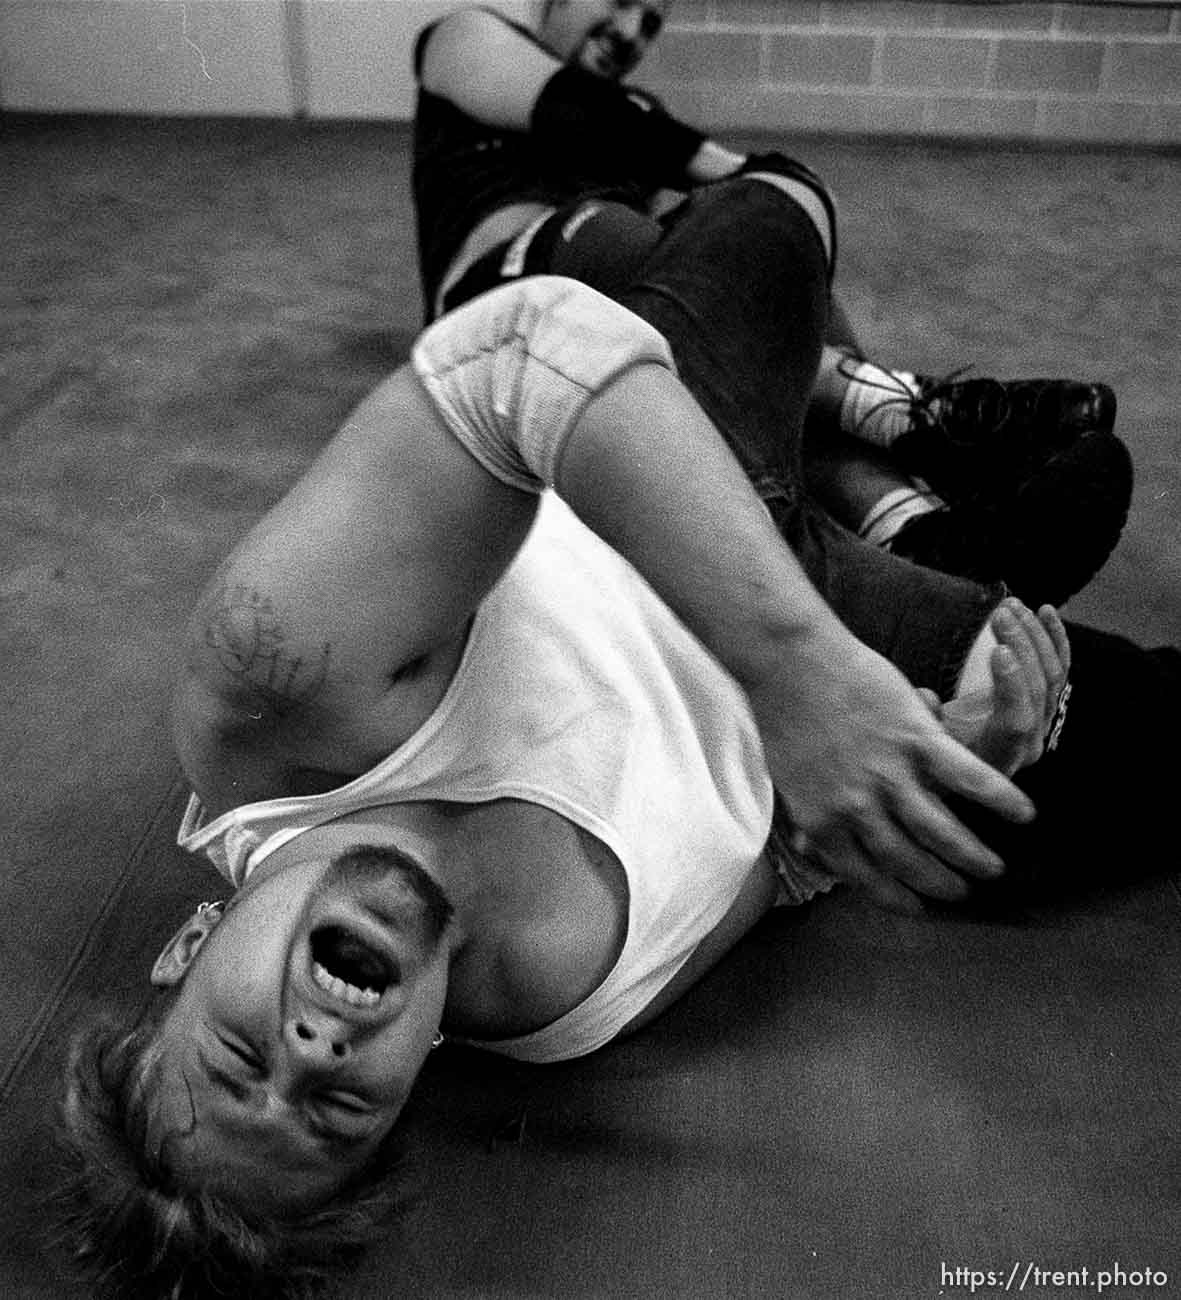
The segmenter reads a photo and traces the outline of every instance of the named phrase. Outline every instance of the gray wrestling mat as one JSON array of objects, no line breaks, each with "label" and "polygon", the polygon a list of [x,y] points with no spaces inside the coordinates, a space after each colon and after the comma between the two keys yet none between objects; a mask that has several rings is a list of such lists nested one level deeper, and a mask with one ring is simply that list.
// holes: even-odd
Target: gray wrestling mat
[{"label": "gray wrestling mat", "polygon": [[[193,902],[221,893],[218,879],[172,846],[184,793],[167,734],[167,699],[182,619],[219,557],[296,476],[356,399],[405,356],[419,321],[406,130],[398,127],[7,118],[0,134],[3,276],[0,501],[0,633],[3,643],[0,1145],[0,1296],[52,1300],[74,1294],[45,1245],[39,1199],[47,1186],[52,1107],[70,1026],[98,1001],[138,1001],[153,954]],[[644,1035],[580,1064],[532,1071],[445,1049],[424,1076],[410,1125],[414,1211],[340,1292],[341,1297],[839,1297],[870,1300],[966,1293],[970,1271],[1040,1268],[1167,1272],[1167,1286],[1106,1290],[1108,1296],[1181,1294],[1176,1092],[1181,1070],[1181,893],[1170,878],[1013,922],[905,921],[837,898],[766,921],[706,982]],[[973,362],[983,374],[1077,373],[1112,383],[1139,472],[1133,518],[1117,554],[1069,615],[1151,641],[1177,639],[1181,618],[1177,213],[1181,205],[1181,163],[1173,156],[990,150],[881,143],[800,146],[838,192],[844,221],[838,283],[871,355],[940,372]]]}]

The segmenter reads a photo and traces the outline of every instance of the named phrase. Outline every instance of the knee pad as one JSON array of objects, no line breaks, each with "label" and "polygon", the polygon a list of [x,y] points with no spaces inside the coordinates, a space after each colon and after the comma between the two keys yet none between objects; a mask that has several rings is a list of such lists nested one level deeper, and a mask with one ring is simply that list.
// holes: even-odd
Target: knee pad
[{"label": "knee pad", "polygon": [[837,246],[837,217],[835,199],[817,173],[799,161],[777,152],[750,154],[732,179],[743,177],[755,179],[774,186],[804,209],[811,220],[824,247],[830,284],[835,270]]},{"label": "knee pad", "polygon": [[578,280],[611,297],[621,293],[633,282],[663,233],[656,221],[624,204],[607,198],[591,198],[570,203],[559,209],[535,231],[523,255],[522,268],[524,274],[550,273]]}]

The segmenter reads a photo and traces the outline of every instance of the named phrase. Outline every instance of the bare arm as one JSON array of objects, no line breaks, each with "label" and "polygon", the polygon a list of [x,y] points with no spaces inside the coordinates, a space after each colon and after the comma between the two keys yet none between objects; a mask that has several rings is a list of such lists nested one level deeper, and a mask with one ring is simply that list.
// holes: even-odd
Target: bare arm
[{"label": "bare arm", "polygon": [[423,89],[452,103],[468,115],[497,129],[530,133],[535,144],[565,164],[572,151],[580,161],[624,181],[684,188],[717,180],[737,170],[744,158],[677,121],[644,92],[566,65],[502,18],[485,10],[471,9],[451,14],[431,28],[420,51],[419,79]]},{"label": "bare arm", "polygon": [[[914,892],[951,898],[962,890],[955,873],[987,874],[997,859],[948,812],[942,796],[960,794],[1017,820],[1031,809],[1013,785],[949,737],[899,672],[851,637],[811,586],[719,434],[669,368],[642,360],[604,380],[570,385],[579,398],[561,438],[538,442],[555,485],[582,517],[635,565],[746,689],[760,725],[772,777],[824,863],[890,904],[912,906]],[[239,545],[204,599],[191,628],[189,676],[233,714],[223,753],[253,752],[280,763],[312,738],[329,750],[380,735],[397,740],[403,673],[453,644],[476,606],[514,556],[534,515],[536,500],[462,445],[408,367],[365,402],[300,483]],[[484,423],[483,436],[529,463],[529,377],[553,372],[534,352],[558,335],[557,358],[578,365],[612,327],[626,340],[635,319],[584,287],[543,277],[487,296],[429,331],[441,367],[492,354],[490,388],[464,384],[465,422]],[[285,663],[306,665],[311,675],[275,673],[267,656],[227,655],[226,592],[249,592],[247,610],[262,610],[282,628]],[[652,338],[639,321],[641,359]]]},{"label": "bare arm", "polygon": [[[1000,868],[999,859],[949,812],[943,797],[958,794],[1015,821],[1029,818],[1033,807],[1009,781],[950,737],[897,670],[852,637],[812,587],[723,442],[686,390],[669,373],[648,367],[631,371],[594,403],[569,441],[556,479],[559,490],[591,526],[627,556],[745,687],[758,719],[772,776],[813,853],[824,865],[886,904],[911,910],[916,894],[955,899],[965,891],[957,873],[987,876]],[[626,438],[629,426],[643,432]]]},{"label": "bare arm", "polygon": [[451,102],[466,113],[491,126],[520,131],[528,131],[534,106],[545,84],[562,66],[561,62],[499,17],[485,10],[471,9],[453,13],[437,23],[424,44],[418,78],[424,89]]},{"label": "bare arm", "polygon": [[[444,687],[471,614],[522,543],[536,510],[536,496],[504,485],[485,472],[447,431],[408,365],[384,383],[359,407],[298,483],[241,541],[209,584],[188,623],[184,667],[174,695],[174,731],[183,766],[206,805],[214,809],[289,793],[294,771],[306,765],[352,773],[364,770],[408,738]],[[437,677],[435,689],[424,690],[424,675]]]}]

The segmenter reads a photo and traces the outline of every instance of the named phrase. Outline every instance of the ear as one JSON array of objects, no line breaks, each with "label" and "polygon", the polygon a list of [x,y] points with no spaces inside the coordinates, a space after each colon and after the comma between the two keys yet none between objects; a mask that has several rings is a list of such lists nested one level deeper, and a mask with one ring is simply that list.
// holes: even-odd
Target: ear
[{"label": "ear", "polygon": [[157,958],[150,973],[150,982],[157,987],[176,986],[185,976],[200,949],[221,920],[222,908],[204,904],[175,932]]}]

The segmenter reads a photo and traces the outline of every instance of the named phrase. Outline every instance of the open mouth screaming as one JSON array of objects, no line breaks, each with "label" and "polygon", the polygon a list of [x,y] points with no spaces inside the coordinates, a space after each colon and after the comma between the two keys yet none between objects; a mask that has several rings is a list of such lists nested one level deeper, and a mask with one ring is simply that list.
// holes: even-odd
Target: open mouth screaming
[{"label": "open mouth screaming", "polygon": [[312,981],[326,994],[352,1007],[371,1008],[379,1002],[383,993],[397,979],[397,972],[387,957],[377,951],[362,938],[338,925],[329,924],[317,928],[310,936]]}]

